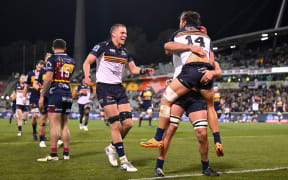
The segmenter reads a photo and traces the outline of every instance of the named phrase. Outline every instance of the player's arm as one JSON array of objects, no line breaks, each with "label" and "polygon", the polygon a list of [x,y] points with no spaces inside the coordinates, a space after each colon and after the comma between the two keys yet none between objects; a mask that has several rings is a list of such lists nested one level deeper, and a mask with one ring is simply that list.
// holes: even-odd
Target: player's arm
[{"label": "player's arm", "polygon": [[[140,94],[138,97],[138,100],[141,105],[143,102]],[[141,92],[141,94],[142,94],[142,93]]]},{"label": "player's arm", "polygon": [[86,59],[83,65],[83,69],[85,78],[85,82],[88,84],[90,84],[91,80],[90,77],[91,79],[90,68],[91,64],[93,64],[96,60],[97,59],[95,55],[91,54],[89,54]]},{"label": "player's arm", "polygon": [[33,81],[33,85],[34,89],[36,89],[38,91],[40,87],[39,84],[39,83],[36,79]]},{"label": "player's arm", "polygon": [[13,90],[12,95],[10,97],[10,101],[14,101],[16,98],[16,92],[17,91]]},{"label": "player's arm", "polygon": [[53,74],[55,73],[51,71],[47,71],[46,73],[46,77],[43,84],[43,89],[41,91],[41,97],[45,97],[44,96],[48,91],[51,85],[53,78]]},{"label": "player's arm", "polygon": [[215,70],[205,70],[201,73],[205,73],[204,74],[200,81],[201,83],[206,84],[210,82],[214,77],[218,78],[222,77],[222,70],[218,62],[215,61],[214,63],[215,65]]},{"label": "player's arm", "polygon": [[206,53],[202,47],[196,45],[186,44],[185,44],[171,41],[164,44],[165,53],[169,55],[170,54],[187,51],[191,51],[196,54],[200,56],[205,56],[206,54]]},{"label": "player's arm", "polygon": [[150,68],[140,68],[135,65],[134,61],[130,61],[128,64],[129,69],[132,73],[133,74],[139,74],[141,75],[146,74],[150,76],[152,76],[154,73],[154,69]]},{"label": "player's arm", "polygon": [[23,104],[25,105],[26,104],[26,100],[28,91],[28,84],[26,83],[24,84],[23,97]]}]

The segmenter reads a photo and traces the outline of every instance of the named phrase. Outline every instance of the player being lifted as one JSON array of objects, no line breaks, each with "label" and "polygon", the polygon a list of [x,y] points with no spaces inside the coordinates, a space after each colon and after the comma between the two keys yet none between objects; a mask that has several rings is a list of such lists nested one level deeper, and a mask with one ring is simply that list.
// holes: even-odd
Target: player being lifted
[{"label": "player being lifted", "polygon": [[[41,60],[36,64],[36,68],[33,70],[28,72],[25,80],[24,95],[24,97],[26,97],[29,90],[30,96],[30,100],[29,98],[30,104],[30,110],[32,114],[32,120],[31,122],[33,130],[33,139],[36,140],[37,140],[37,130],[36,132],[37,124],[37,119],[39,111],[38,104],[38,103],[40,96],[40,91],[35,89],[33,86],[33,83],[35,79],[39,74],[45,63],[43,60]],[[26,104],[26,99],[23,99],[23,104]]]},{"label": "player being lifted", "polygon": [[[180,17],[180,29],[173,34],[170,42],[166,43],[164,46],[165,50],[173,53],[173,62],[185,65],[181,68],[178,69],[181,71],[177,78],[174,78],[170,85],[166,89],[162,98],[161,103],[159,117],[159,124],[155,136],[146,142],[141,142],[140,145],[146,147],[162,147],[163,143],[162,138],[165,128],[167,128],[169,122],[171,105],[176,99],[184,95],[191,90],[198,90],[205,99],[207,107],[208,119],[209,125],[213,133],[216,152],[218,156],[224,156],[224,151],[221,143],[217,115],[214,108],[213,93],[213,82],[207,78],[200,82],[203,75],[203,71],[208,70],[214,70],[214,54],[213,54],[211,41],[208,35],[201,31],[198,27],[200,24],[200,14],[192,11],[184,11]],[[203,48],[204,52],[199,54],[191,52],[191,45],[199,46],[199,48]]]},{"label": "player being lifted", "polygon": [[54,53],[47,61],[46,66],[46,78],[45,78],[39,102],[39,108],[43,107],[44,98],[45,94],[49,91],[48,107],[48,116],[50,128],[50,145],[51,143],[50,155],[43,158],[38,159],[38,161],[58,161],[57,146],[57,141],[60,134],[60,128],[61,126],[64,144],[63,159],[66,160],[70,159],[69,152],[70,137],[70,133],[68,125],[68,118],[71,111],[72,101],[72,96],[70,87],[69,83],[73,72],[75,67],[75,61],[65,53],[66,47],[66,42],[62,39],[57,39],[53,41],[52,49]]},{"label": "player being lifted", "polygon": [[[24,96],[24,88],[25,76],[26,75],[22,74],[19,79],[19,83],[17,83],[14,91],[13,92],[12,97],[16,97],[16,112],[17,118],[18,132],[17,136],[22,136],[22,114],[24,113],[26,113],[26,115],[24,114],[24,121],[28,119],[28,115],[26,112],[30,111],[29,110],[28,104],[23,104],[23,100],[28,98],[26,97],[28,96]],[[26,103],[29,103],[29,101],[26,101]]]},{"label": "player being lifted", "polygon": [[[167,129],[164,134],[163,141],[163,146],[159,150],[159,155],[156,161],[156,166],[154,170],[154,176],[159,177],[163,177],[165,176],[163,171],[164,161],[170,145],[172,138],[177,130],[182,116],[185,110],[188,117],[194,128],[194,130],[198,140],[198,146],[201,158],[202,170],[202,174],[209,176],[219,176],[219,174],[209,167],[208,149],[209,145],[208,146],[207,127],[207,114],[205,100],[199,92],[191,91],[183,96],[177,99],[173,104],[171,108],[171,113],[170,118],[169,125]],[[215,71],[206,72],[202,79],[208,78],[212,81],[213,76],[220,77],[222,75],[222,71],[218,63],[215,61]],[[179,71],[175,71],[174,78],[178,76]],[[209,76],[211,73],[215,75]]]},{"label": "player being lifted", "polygon": [[115,155],[115,149],[116,149],[120,162],[120,167],[122,171],[134,172],[138,170],[127,160],[124,149],[123,140],[132,127],[132,114],[127,95],[126,94],[125,89],[122,85],[122,74],[126,65],[127,65],[133,74],[145,74],[152,75],[154,71],[150,68],[141,69],[136,66],[132,58],[129,54],[126,48],[123,47],[127,37],[127,33],[126,26],[122,24],[114,24],[110,30],[111,40],[102,42],[94,46],[90,53],[87,57],[83,65],[83,69],[85,74],[85,81],[88,85],[90,82],[90,65],[94,63],[97,59],[97,66],[96,79],[97,85],[96,92],[97,98],[104,110],[110,124],[112,143],[104,149],[112,166],[118,166],[118,162]]},{"label": "player being lifted", "polygon": [[[78,97],[78,99],[77,103],[79,104],[80,122],[80,130],[85,129],[83,130],[88,131],[88,123],[90,110],[90,106],[91,100],[94,98],[93,87],[85,83],[85,79],[83,79],[81,84],[79,84],[76,88],[75,97]],[[85,123],[83,127],[82,120],[84,115],[85,119]]]},{"label": "player being lifted", "polygon": [[[44,96],[43,106],[41,107],[39,107],[40,115],[40,120],[38,129],[39,139],[40,140],[39,145],[41,147],[46,147],[46,143],[44,142],[48,139],[45,136],[45,131],[46,123],[48,115],[48,91]],[[46,77],[46,67],[44,67],[36,77],[33,83],[33,88],[34,86],[35,90],[39,91],[43,88],[43,84]],[[49,53],[46,53],[45,59],[45,63],[47,62],[48,58],[49,58],[53,55]]]},{"label": "player being lifted", "polygon": [[139,122],[139,127],[141,127],[141,123],[147,111],[148,115],[149,121],[149,125],[150,129],[152,126],[151,121],[152,123],[152,92],[150,91],[150,87],[147,86],[142,92],[141,90],[139,97],[138,95],[138,99],[140,104],[141,111],[142,111],[140,115]]}]

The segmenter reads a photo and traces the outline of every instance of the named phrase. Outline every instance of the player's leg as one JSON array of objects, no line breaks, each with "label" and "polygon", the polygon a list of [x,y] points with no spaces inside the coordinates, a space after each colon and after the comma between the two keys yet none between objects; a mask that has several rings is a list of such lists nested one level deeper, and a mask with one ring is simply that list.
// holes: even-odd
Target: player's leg
[{"label": "player's leg", "polygon": [[37,140],[37,129],[36,131],[37,125],[37,120],[39,111],[38,106],[37,107],[36,101],[40,101],[37,99],[34,100],[35,102],[34,104],[33,100],[32,101],[30,97],[30,103],[31,101],[30,107],[32,115],[31,123],[33,131],[33,139],[36,140]]},{"label": "player's leg", "polygon": [[198,141],[198,147],[200,154],[201,157],[202,171],[204,175],[213,176],[219,176],[219,174],[209,167],[208,148],[207,126],[208,125],[207,118],[207,111],[205,110],[199,110],[201,111],[197,111],[189,113],[189,119],[193,125],[195,133],[197,137]]},{"label": "player's leg", "polygon": [[80,113],[79,122],[79,124],[80,122],[79,127],[81,131],[84,127],[83,128],[83,124],[82,120],[83,122],[84,110],[84,105],[83,104],[79,104],[79,115]]},{"label": "player's leg", "polygon": [[87,131],[88,131],[88,124],[90,109],[90,104],[86,104],[84,107],[84,120],[85,118],[84,126],[84,130]]},{"label": "player's leg", "polygon": [[151,139],[145,142],[141,142],[140,145],[144,147],[160,147],[163,145],[162,138],[165,129],[168,125],[170,117],[170,108],[173,102],[179,97],[185,94],[191,90],[189,89],[182,84],[178,79],[179,78],[176,78],[172,80],[172,81],[168,86],[165,91],[163,96],[162,96],[160,108],[159,117],[159,123],[154,138]]},{"label": "player's leg", "polygon": [[141,111],[139,119],[139,127],[141,127],[142,122],[144,115],[145,117],[145,112],[143,111],[145,111],[141,106]]},{"label": "player's leg", "polygon": [[213,134],[216,151],[217,156],[224,156],[224,151],[221,140],[220,135],[218,123],[218,119],[217,114],[214,107],[214,102],[213,97],[214,95],[213,88],[211,88],[207,90],[205,89],[200,89],[200,92],[201,94],[205,99],[207,106],[207,110],[209,126]]},{"label": "player's leg", "polygon": [[149,122],[149,127],[152,128],[152,108],[148,108],[147,110]]},{"label": "player's leg", "polygon": [[45,130],[47,122],[48,114],[48,98],[46,97],[44,97],[43,107],[40,110],[39,108],[40,114],[40,120],[38,129],[39,133],[39,141],[40,139],[39,146],[42,147],[46,147],[45,141],[48,139],[45,137]]},{"label": "player's leg", "polygon": [[171,114],[168,128],[167,129],[164,134],[163,139],[163,145],[160,149],[159,147],[159,155],[156,161],[156,166],[154,170],[154,176],[157,177],[161,177],[165,176],[164,171],[163,173],[163,168],[166,155],[170,146],[171,140],[178,128],[181,117],[184,112],[184,110],[181,106],[174,104],[173,104],[171,108]]},{"label": "player's leg", "polygon": [[66,160],[70,159],[69,153],[70,139],[70,131],[68,126],[68,122],[69,114],[62,114],[61,117],[61,123],[62,133],[62,137],[64,145],[63,154],[63,159]]},{"label": "player's leg", "polygon": [[12,107],[12,109],[9,119],[9,125],[11,125],[13,117],[16,111],[16,108]]},{"label": "player's leg", "polygon": [[23,109],[22,110],[24,115],[23,120],[23,121],[25,125],[28,121],[28,118],[29,106],[27,105],[22,106],[25,108]]},{"label": "player's leg", "polygon": [[17,120],[18,132],[17,136],[22,136],[22,109],[21,108],[17,108],[16,110]]},{"label": "player's leg", "polygon": [[120,128],[122,139],[124,139],[132,127],[133,126],[132,117],[131,109],[129,104],[120,104],[122,105],[118,105],[118,111],[120,112],[119,117],[120,115],[121,126],[121,130]]}]

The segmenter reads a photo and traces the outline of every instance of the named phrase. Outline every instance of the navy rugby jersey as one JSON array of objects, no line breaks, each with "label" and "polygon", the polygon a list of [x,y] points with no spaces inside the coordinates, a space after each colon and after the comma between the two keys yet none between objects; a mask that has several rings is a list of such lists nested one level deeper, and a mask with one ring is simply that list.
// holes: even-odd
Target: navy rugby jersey
[{"label": "navy rugby jersey", "polygon": [[118,84],[122,83],[122,75],[124,71],[125,65],[130,62],[133,61],[132,57],[128,53],[127,49],[122,46],[119,48],[116,47],[111,40],[109,41],[105,41],[98,44],[94,46],[90,53],[97,57],[97,64],[96,81],[99,82],[111,84]]},{"label": "navy rugby jersey", "polygon": [[30,91],[31,93],[31,97],[34,96],[40,96],[40,91],[36,90],[33,86],[33,83],[37,76],[39,76],[39,72],[37,73],[36,74],[35,70],[30,71],[28,72],[26,77],[25,80],[25,84],[29,85],[28,86],[29,93]]},{"label": "navy rugby jersey", "polygon": [[70,57],[65,53],[55,53],[47,60],[46,67],[46,71],[49,72],[49,71],[54,73],[52,83],[50,89],[50,94],[58,92],[61,93],[61,92],[66,93],[71,93],[70,85],[69,85],[72,74],[74,72],[75,64],[76,64],[74,59]]}]

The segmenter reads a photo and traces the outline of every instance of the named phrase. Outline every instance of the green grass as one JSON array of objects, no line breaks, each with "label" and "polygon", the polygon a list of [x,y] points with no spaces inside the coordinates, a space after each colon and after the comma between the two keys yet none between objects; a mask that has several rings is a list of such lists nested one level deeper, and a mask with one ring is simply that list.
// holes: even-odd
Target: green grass
[{"label": "green grass", "polygon": [[[7,180],[9,179],[14,180],[50,179],[55,180],[59,179],[63,180],[82,179],[121,179],[153,177],[153,171],[158,153],[157,149],[146,149],[139,146],[139,141],[152,137],[155,132],[154,128],[148,128],[148,122],[143,122],[142,128],[137,128],[137,121],[124,142],[126,154],[128,158],[139,171],[135,173],[121,172],[119,167],[111,167],[104,152],[104,147],[108,145],[110,141],[110,129],[104,125],[103,121],[89,121],[89,132],[80,131],[78,121],[74,120],[70,120],[69,125],[71,133],[71,143],[70,150],[71,160],[67,161],[62,160],[55,162],[36,162],[37,158],[43,157],[49,153],[49,148],[39,149],[38,142],[32,141],[32,133],[31,120],[23,128],[23,137],[17,137],[17,127],[14,120],[10,127],[7,119],[0,119],[0,180]],[[210,167],[220,172],[283,167],[288,167],[288,124],[245,124],[221,123],[220,127],[222,139],[225,151],[225,156],[220,158],[216,157],[213,140],[209,131],[210,152],[209,150]],[[191,124],[187,122],[182,122],[173,140],[165,162],[164,169],[167,176],[190,174],[197,174],[201,173],[201,166],[197,143]],[[254,172],[247,173],[225,174],[213,179],[269,179],[287,179],[288,175],[288,170],[278,170],[276,171]],[[199,177],[178,178],[181,179],[211,179],[213,178],[201,176]],[[62,150],[60,147],[59,153],[61,159]],[[157,122],[153,122],[154,127],[156,128]]]}]

